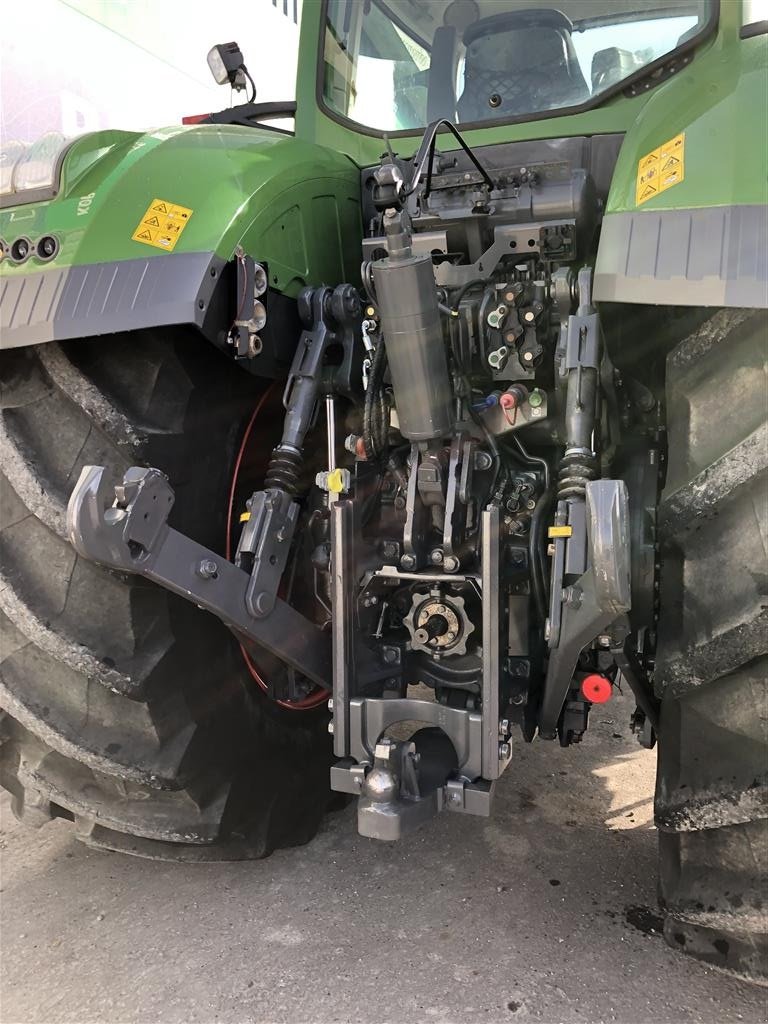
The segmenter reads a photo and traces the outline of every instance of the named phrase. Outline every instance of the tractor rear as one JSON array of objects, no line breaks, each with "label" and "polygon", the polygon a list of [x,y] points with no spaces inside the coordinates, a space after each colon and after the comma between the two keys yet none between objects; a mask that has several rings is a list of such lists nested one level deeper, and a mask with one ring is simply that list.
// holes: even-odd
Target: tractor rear
[{"label": "tractor rear", "polygon": [[[533,0],[332,1],[304,4],[297,105],[247,103],[145,136],[115,131],[14,151],[3,177],[0,546],[4,579],[0,594],[0,776],[23,820],[70,819],[86,843],[129,853],[183,859],[254,857],[310,840],[331,805],[355,797],[361,834],[394,841],[442,811],[489,816],[499,778],[514,771],[513,742],[586,743],[590,713],[620,688],[635,698],[632,727],[642,745],[660,747],[656,805],[665,932],[672,945],[749,976],[765,975],[766,723],[766,318],[765,33],[734,3],[581,0],[565,13]],[[236,44],[211,51],[213,75],[240,88],[251,80]],[[263,122],[292,116],[295,135]]]}]

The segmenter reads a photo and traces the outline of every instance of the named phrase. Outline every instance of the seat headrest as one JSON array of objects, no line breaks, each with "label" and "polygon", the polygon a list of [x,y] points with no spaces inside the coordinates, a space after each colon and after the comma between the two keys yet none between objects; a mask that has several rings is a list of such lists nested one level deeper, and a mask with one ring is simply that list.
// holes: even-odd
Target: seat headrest
[{"label": "seat headrest", "polygon": [[525,28],[548,28],[572,34],[573,24],[563,13],[555,9],[526,9],[524,10],[503,12],[477,21],[469,25],[464,34],[463,41],[466,47],[483,36],[503,33]]}]

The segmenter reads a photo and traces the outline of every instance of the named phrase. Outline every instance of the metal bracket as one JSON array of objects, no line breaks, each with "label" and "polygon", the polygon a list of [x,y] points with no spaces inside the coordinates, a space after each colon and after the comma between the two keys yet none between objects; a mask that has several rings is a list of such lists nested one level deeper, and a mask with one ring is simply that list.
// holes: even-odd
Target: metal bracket
[{"label": "metal bracket", "polygon": [[[482,646],[483,650],[482,673],[482,777],[492,781],[501,775],[509,762],[512,746],[499,743],[499,679],[501,664],[500,530],[500,510],[496,505],[483,510],[481,517],[482,627]],[[501,746],[506,746],[502,756]]]},{"label": "metal bracket", "polygon": [[619,480],[598,480],[586,484],[586,500],[589,546],[588,568],[573,585],[563,590],[560,597],[562,605],[558,644],[550,652],[539,721],[539,736],[551,740],[557,735],[557,724],[581,652],[586,645],[631,607],[628,494],[625,483]]},{"label": "metal bracket", "polygon": [[250,614],[257,618],[267,616],[274,607],[280,581],[286,566],[299,513],[299,506],[288,493],[278,488],[270,488],[264,491],[255,492],[248,503],[249,517],[243,528],[235,557],[235,564],[242,568],[244,554],[252,555],[253,561],[246,597],[246,605]]},{"label": "metal bracket", "polygon": [[[359,763],[372,762],[377,741],[389,727],[403,721],[416,721],[439,728],[450,740],[456,753],[459,775],[469,781],[474,781],[482,775],[481,747],[482,741],[482,717],[479,713],[447,707],[436,702],[404,698],[390,699],[356,698],[351,701],[349,710],[351,739],[349,752]],[[498,747],[498,726],[496,735]]]},{"label": "metal bracket", "polygon": [[[370,574],[422,582],[469,581],[478,589],[483,603],[483,649],[482,710],[454,708],[438,702],[398,697],[367,697],[361,687],[363,646],[355,643],[353,593],[357,577],[354,562],[354,502],[338,502],[332,510],[332,534],[334,597],[334,670],[333,725],[335,753],[343,759],[330,770],[333,790],[358,795],[358,827],[362,835],[393,840],[443,809],[488,816],[496,780],[511,761],[511,745],[499,720],[500,633],[503,625],[499,586],[500,558],[500,511],[495,506],[482,512],[482,574],[480,579],[437,573],[402,572],[389,567]],[[396,745],[384,735],[389,728],[404,721],[415,721],[427,726],[414,734],[412,743]],[[401,760],[415,753],[423,762]],[[399,675],[400,667],[393,665],[389,671]],[[414,785],[411,769],[417,768]]]},{"label": "metal bracket", "polygon": [[67,510],[67,530],[70,541],[81,556],[115,569],[144,576],[219,617],[230,629],[262,647],[325,689],[331,686],[331,646],[329,636],[285,602],[277,598],[270,614],[258,620],[249,613],[246,598],[251,576],[227,560],[168,526],[167,519],[174,502],[174,493],[165,475],[155,468],[130,467],[119,486],[111,485],[103,466],[85,466],[72,493]]}]

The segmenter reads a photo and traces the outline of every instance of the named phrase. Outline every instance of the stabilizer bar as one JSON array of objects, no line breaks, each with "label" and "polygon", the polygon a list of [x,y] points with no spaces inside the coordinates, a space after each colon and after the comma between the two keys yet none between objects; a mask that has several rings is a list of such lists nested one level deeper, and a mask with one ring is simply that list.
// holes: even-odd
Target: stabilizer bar
[{"label": "stabilizer bar", "polygon": [[248,613],[245,599],[251,576],[216,553],[168,526],[167,519],[176,497],[166,477],[159,469],[136,467],[128,469],[121,484],[112,485],[103,466],[85,466],[67,507],[67,532],[79,555],[120,571],[142,575],[218,616],[230,629],[267,650],[325,689],[332,688],[331,640],[328,635],[278,597],[270,614],[257,619]]}]

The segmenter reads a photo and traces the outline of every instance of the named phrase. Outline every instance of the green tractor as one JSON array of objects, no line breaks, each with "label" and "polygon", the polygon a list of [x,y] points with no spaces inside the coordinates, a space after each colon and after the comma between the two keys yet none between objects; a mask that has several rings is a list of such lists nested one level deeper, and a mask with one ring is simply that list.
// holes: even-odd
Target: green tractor
[{"label": "green tractor", "polygon": [[[514,768],[512,738],[564,746],[583,740],[591,710],[621,688],[637,702],[631,725],[644,747],[659,746],[656,810],[665,934],[672,945],[747,976],[766,974],[764,883],[766,864],[766,316],[768,277],[766,22],[753,22],[746,0],[473,0],[304,0],[296,104],[243,104],[149,134],[110,131],[10,148],[1,165],[0,778],[24,822],[67,818],[88,845],[150,857],[187,860],[253,858],[311,840],[328,808],[356,798],[360,833],[391,841],[442,811],[489,816],[497,779]],[[213,47],[208,61],[217,81],[240,86],[250,78],[236,43]]]}]

